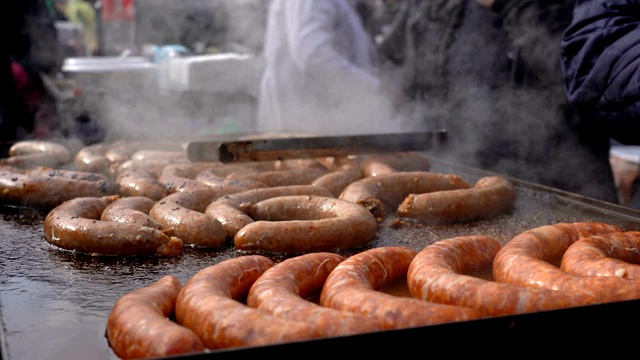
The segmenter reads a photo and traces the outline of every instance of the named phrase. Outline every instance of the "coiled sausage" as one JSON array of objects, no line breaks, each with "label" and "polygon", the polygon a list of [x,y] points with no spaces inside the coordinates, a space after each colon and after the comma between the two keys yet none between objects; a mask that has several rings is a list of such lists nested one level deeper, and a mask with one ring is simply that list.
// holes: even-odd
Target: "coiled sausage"
[{"label": "coiled sausage", "polygon": [[80,197],[69,200],[57,206],[48,213],[44,222],[44,236],[47,242],[61,248],[94,255],[118,255],[122,256],[137,255],[176,256],[182,254],[183,244],[182,240],[176,237],[171,237],[156,229],[131,223],[124,223],[99,220],[104,209],[111,203],[119,198],[117,195],[107,197]]},{"label": "coiled sausage", "polygon": [[458,305],[473,308],[488,315],[495,316],[517,314],[579,306],[590,303],[590,297],[570,294],[565,292],[519,286],[484,279],[469,274],[485,270],[491,270],[495,255],[501,247],[500,243],[492,238],[480,235],[469,235],[456,237],[438,241],[421,249],[412,261],[407,271],[407,282],[411,295],[417,298],[440,303]]},{"label": "coiled sausage", "polygon": [[0,166],[13,166],[21,168],[30,168],[38,166],[54,167],[58,167],[71,161],[72,156],[70,151],[65,145],[50,141],[40,140],[24,140],[13,144],[9,150],[9,157],[0,159]]},{"label": "coiled sausage", "polygon": [[594,298],[594,302],[607,302],[627,300],[640,298],[640,282],[626,280],[613,277],[587,277],[570,274],[551,263],[560,260],[569,246],[580,239],[592,236],[622,231],[619,226],[596,222],[579,222],[575,223],[561,223],[553,225],[547,225],[529,230],[517,235],[501,248],[494,260],[493,270],[495,280],[517,285],[566,291],[572,293],[583,293]]},{"label": "coiled sausage", "polygon": [[398,206],[410,193],[426,193],[438,191],[472,188],[470,184],[463,180],[459,175],[451,174],[444,174],[419,171],[417,172],[398,172],[366,177],[353,182],[344,189],[338,198],[359,204],[368,209],[380,222],[392,208],[394,213]]},{"label": "coiled sausage", "polygon": [[252,285],[247,296],[247,305],[266,311],[276,316],[290,320],[308,322],[319,328],[325,336],[341,336],[382,330],[382,325],[375,320],[355,313],[341,311],[321,306],[308,299],[319,295],[327,277],[336,266],[345,259],[342,256],[334,253],[322,252],[310,253],[287,259],[266,270]]},{"label": "coiled sausage", "polygon": [[150,216],[149,212],[155,203],[155,201],[149,198],[142,196],[133,196],[129,197],[118,198],[105,207],[100,218],[103,221],[109,221],[125,223],[130,223],[153,228],[158,230],[162,230],[162,225]]},{"label": "coiled sausage", "polygon": [[482,318],[482,313],[468,307],[435,303],[414,298],[396,296],[380,291],[397,282],[406,280],[407,271],[410,264],[417,252],[411,248],[389,246],[370,249],[349,257],[339,264],[328,276],[320,296],[320,305],[357,313],[374,318],[382,322],[387,329],[395,329],[431,325]]},{"label": "coiled sausage", "polygon": [[570,245],[564,254],[561,263],[561,269],[573,274],[585,276],[613,276],[632,280],[636,280],[640,279],[640,254],[639,250],[640,242],[640,231],[629,231],[627,232],[617,232],[600,235],[596,235],[579,240]]},{"label": "coiled sausage", "polygon": [[294,185],[292,186],[273,187],[254,189],[248,190],[228,195],[222,196],[216,199],[207,206],[204,213],[217,219],[222,225],[228,238],[233,239],[239,230],[254,221],[247,213],[253,204],[263,200],[275,197],[289,195],[311,195],[326,196],[330,197],[331,193],[323,187],[319,187],[310,185]]},{"label": "coiled sausage", "polygon": [[205,346],[193,331],[170,320],[173,315],[177,296],[183,285],[175,276],[167,275],[150,285],[135,290],[124,295],[117,300],[109,316],[107,326],[107,339],[114,352],[122,359],[130,359],[164,357],[174,355],[201,352],[205,352]]},{"label": "coiled sausage", "polygon": [[178,323],[193,330],[208,348],[213,349],[265,345],[305,340],[321,337],[322,333],[315,327],[307,323],[286,320],[272,315],[265,311],[250,307],[243,302],[254,282],[268,269],[274,265],[273,261],[261,255],[248,255],[225,260],[202,269],[189,279],[179,294],[176,303],[176,319]]},{"label": "coiled sausage", "polygon": [[187,245],[191,245],[195,247],[214,248],[225,246],[226,241],[226,234],[222,226],[218,220],[202,212],[218,195],[214,189],[206,186],[200,186],[173,193],[156,202],[149,212],[149,215],[162,225],[164,231],[171,235],[179,237]]},{"label": "coiled sausage", "polygon": [[414,220],[423,223],[447,223],[461,221],[470,221],[489,218],[512,211],[515,206],[516,191],[511,182],[500,176],[488,176],[479,179],[472,188],[464,189],[431,192],[418,194],[409,194],[397,209],[397,216]]},{"label": "coiled sausage", "polygon": [[372,214],[361,206],[347,201],[329,197],[306,195],[291,195],[271,198],[255,203],[250,209],[250,215],[255,221],[246,225],[238,231],[234,237],[235,247],[240,250],[287,254],[304,253],[314,251],[334,251],[340,249],[349,249],[364,246],[375,238],[378,224]]},{"label": "coiled sausage", "polygon": [[361,165],[361,172],[363,177],[375,176],[398,172],[429,171],[431,166],[431,161],[415,152],[393,152],[389,153],[377,154],[368,156]]}]

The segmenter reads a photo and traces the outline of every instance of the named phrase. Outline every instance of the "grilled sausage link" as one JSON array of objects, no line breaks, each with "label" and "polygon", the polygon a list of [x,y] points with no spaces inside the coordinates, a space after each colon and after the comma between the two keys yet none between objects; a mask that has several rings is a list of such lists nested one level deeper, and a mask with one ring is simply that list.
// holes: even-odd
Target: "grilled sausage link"
[{"label": "grilled sausage link", "polygon": [[106,331],[108,341],[115,354],[124,359],[152,358],[200,352],[205,352],[205,346],[193,331],[172,321],[176,300],[182,285],[175,276],[167,275],[148,286],[134,290],[124,295],[117,300],[109,316]]},{"label": "grilled sausage link", "polygon": [[110,255],[118,255],[122,256],[137,255],[173,256],[181,255],[183,248],[183,242],[178,237],[171,237],[156,229],[131,223],[124,223],[99,220],[104,209],[111,203],[119,198],[117,195],[107,197],[80,197],[69,200],[57,206],[48,213],[44,222],[44,236],[47,242],[58,247],[87,254]]},{"label": "grilled sausage link", "polygon": [[471,185],[464,181],[460,176],[453,174],[442,174],[419,171],[417,172],[396,172],[367,177],[353,182],[344,189],[338,198],[359,204],[368,209],[380,222],[392,208],[394,213],[398,206],[410,193],[426,193],[439,191],[471,188]]},{"label": "grilled sausage link", "polygon": [[152,218],[149,214],[150,209],[155,205],[155,201],[149,198],[142,196],[133,196],[127,197],[119,198],[110,203],[103,211],[100,219],[103,221],[109,221],[136,224],[143,226],[150,227],[158,230],[162,230],[162,225]]},{"label": "grilled sausage link", "polygon": [[493,259],[501,247],[500,243],[492,238],[480,235],[469,235],[456,237],[438,241],[421,249],[412,261],[407,271],[407,283],[412,296],[424,300],[473,308],[487,315],[496,316],[517,314],[572,307],[589,304],[592,298],[558,291],[519,286],[484,279],[470,274],[492,269]]},{"label": "grilled sausage link", "polygon": [[640,231],[629,231],[627,232],[617,232],[601,235],[597,235],[579,240],[570,245],[564,254],[561,263],[561,269],[567,272],[578,275],[587,276],[611,276],[634,280],[640,279],[640,253],[638,249],[640,245]]},{"label": "grilled sausage link", "polygon": [[65,145],[50,141],[40,140],[24,140],[14,143],[9,149],[9,157],[0,159],[0,166],[12,166],[20,168],[30,168],[38,166],[55,167],[61,166],[71,161],[72,157],[70,150]]},{"label": "grilled sausage link", "polygon": [[587,277],[570,274],[551,263],[560,260],[569,246],[578,240],[588,237],[622,231],[619,226],[596,222],[579,222],[575,223],[561,223],[553,225],[547,225],[532,229],[519,234],[509,241],[496,255],[493,268],[495,280],[517,285],[560,290],[572,293],[583,293],[594,298],[594,302],[607,302],[627,300],[640,298],[640,282],[626,280],[613,277]]},{"label": "grilled sausage link", "polygon": [[28,169],[21,169],[10,167],[0,168],[0,200],[7,204],[50,209],[66,201],[79,197],[98,197],[118,194],[119,190],[118,185],[97,174],[55,169],[47,170],[42,168]]},{"label": "grilled sausage link", "polygon": [[472,188],[408,195],[398,208],[396,213],[397,217],[409,218],[422,223],[447,223],[461,221],[468,221],[489,218],[512,211],[515,205],[516,191],[511,182],[500,176],[488,176],[478,180]]},{"label": "grilled sausage link", "polygon": [[309,299],[319,295],[327,277],[336,266],[345,259],[341,255],[325,252],[310,253],[287,259],[266,270],[254,283],[250,289],[247,298],[247,305],[266,311],[278,317],[290,320],[308,322],[321,330],[324,336],[340,336],[371,332],[383,329],[382,325],[375,320],[355,313],[341,311],[319,305]]},{"label": "grilled sausage link", "polygon": [[477,319],[483,316],[481,312],[470,308],[454,305],[440,304],[414,298],[396,296],[380,291],[397,282],[406,280],[407,270],[417,252],[410,248],[390,246],[375,248],[353,255],[341,262],[328,276],[320,296],[320,304],[324,306],[357,313],[376,319],[384,324],[386,329],[395,329],[440,324],[444,323]]},{"label": "grilled sausage link", "polygon": [[208,348],[213,349],[266,345],[319,338],[323,334],[315,327],[307,323],[286,320],[272,315],[268,312],[245,305],[244,301],[252,285],[265,271],[274,265],[273,261],[261,255],[248,255],[229,259],[202,269],[189,279],[179,294],[176,303],[176,319],[178,323],[193,330]]},{"label": "grilled sausage link", "polygon": [[335,198],[339,197],[343,190],[351,183],[362,178],[362,174],[360,168],[354,164],[348,163],[350,164],[339,165],[336,169],[317,178],[311,182],[311,185],[324,187],[328,189]]},{"label": "grilled sausage link", "polygon": [[252,189],[219,197],[206,207],[204,213],[217,219],[222,225],[228,238],[233,239],[239,230],[254,221],[248,213],[251,206],[260,201],[275,197],[289,195],[314,195],[331,197],[331,193],[326,188],[309,185],[295,185],[291,186],[273,187]]},{"label": "grilled sausage link", "polygon": [[163,226],[164,232],[179,237],[187,245],[191,245],[195,247],[214,248],[225,246],[226,240],[226,234],[221,224],[214,218],[203,213],[206,208],[218,195],[214,189],[203,185],[173,193],[156,202],[149,212],[150,216]]},{"label": "grilled sausage link", "polygon": [[415,152],[393,152],[389,153],[379,154],[368,156],[361,165],[361,172],[363,177],[367,177],[399,172],[429,171],[432,163],[426,158]]},{"label": "grilled sausage link", "polygon": [[360,205],[331,197],[307,195],[290,195],[271,198],[255,203],[250,210],[250,215],[255,221],[245,226],[237,232],[234,238],[235,247],[240,250],[287,254],[304,253],[314,251],[333,251],[339,249],[349,249],[364,246],[375,238],[378,224],[372,214]]}]

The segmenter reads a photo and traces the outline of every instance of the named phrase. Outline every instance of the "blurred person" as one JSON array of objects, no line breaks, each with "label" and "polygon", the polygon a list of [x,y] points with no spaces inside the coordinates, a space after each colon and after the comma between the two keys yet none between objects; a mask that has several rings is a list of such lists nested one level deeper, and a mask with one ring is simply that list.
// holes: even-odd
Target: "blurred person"
[{"label": "blurred person", "polygon": [[269,9],[264,46],[264,69],[259,90],[256,128],[260,132],[277,132],[325,134],[355,134],[396,132],[401,130],[395,119],[395,101],[402,101],[404,94],[380,73],[372,38],[364,26],[362,16],[371,10],[372,2],[345,0],[273,0]]},{"label": "blurred person", "polygon": [[[592,1],[578,0],[574,9],[572,23],[565,31],[561,44],[562,63],[569,102],[583,120],[582,126],[597,129],[611,138],[616,150],[632,156],[640,142],[640,70],[640,2],[625,0],[604,0]],[[611,162],[622,205],[637,207],[632,201],[640,174],[640,157],[635,161],[625,160],[612,155]]]},{"label": "blurred person", "polygon": [[43,84],[40,74],[54,77],[62,67],[63,53],[57,42],[57,35],[51,14],[44,1],[38,0],[24,0],[17,2],[1,2],[0,7],[0,156],[7,156],[10,145],[15,141],[32,138],[47,138],[57,125],[57,116],[54,100]]},{"label": "blurred person", "polygon": [[87,1],[83,0],[54,0],[56,8],[70,21],[82,27],[83,40],[82,44],[75,44],[78,54],[88,56],[92,56],[98,53],[99,48],[98,35],[98,17],[97,12],[93,5]]},{"label": "blurred person", "polygon": [[[446,156],[457,162],[477,167],[508,176],[615,203],[617,198],[612,174],[608,160],[609,139],[601,129],[585,127],[568,105],[560,59],[560,41],[563,32],[570,22],[574,0],[407,0],[409,5],[399,8],[397,16],[403,20],[397,28],[402,34],[388,33],[378,45],[382,52],[385,48],[403,64],[405,73],[403,87],[409,97],[423,103],[424,118],[440,121],[449,133]],[[384,39],[394,39],[385,44]]]}]

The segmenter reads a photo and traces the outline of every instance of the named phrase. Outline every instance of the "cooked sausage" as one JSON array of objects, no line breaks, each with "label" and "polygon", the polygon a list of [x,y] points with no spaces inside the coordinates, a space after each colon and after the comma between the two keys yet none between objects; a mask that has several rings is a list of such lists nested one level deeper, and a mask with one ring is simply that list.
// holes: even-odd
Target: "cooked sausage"
[{"label": "cooked sausage", "polygon": [[257,221],[246,225],[235,234],[234,239],[235,246],[238,250],[287,254],[302,253],[314,251],[334,251],[338,249],[349,249],[364,246],[375,238],[377,230],[377,222],[370,212],[360,205],[331,197],[307,195],[290,195],[266,199],[256,203],[250,208],[250,216]]},{"label": "cooked sausage", "polygon": [[251,189],[262,188],[268,187],[267,185],[258,181],[248,180],[239,180],[227,179],[223,176],[225,171],[221,169],[223,166],[215,168],[207,169],[197,174],[194,178],[194,180],[211,187],[215,187],[221,195],[227,195]]},{"label": "cooked sausage", "polygon": [[627,300],[640,298],[640,282],[626,280],[613,277],[587,277],[570,274],[562,270],[552,263],[560,260],[569,246],[573,243],[583,238],[621,231],[620,226],[596,222],[579,222],[575,223],[561,223],[553,225],[546,225],[526,231],[517,235],[501,248],[496,255],[493,266],[494,278],[498,281],[517,285],[566,291],[572,293],[583,293],[594,298],[595,302],[606,302]]},{"label": "cooked sausage", "polygon": [[77,151],[74,157],[74,164],[76,168],[81,171],[93,172],[105,174],[109,174],[111,171],[111,161],[104,155],[109,148],[110,144],[106,143],[98,143],[96,144],[88,145]]},{"label": "cooked sausage", "polygon": [[130,223],[153,228],[158,230],[162,230],[162,225],[150,216],[149,212],[155,203],[155,201],[149,198],[142,196],[133,196],[127,197],[119,198],[110,203],[103,211],[100,219],[103,221],[111,221],[125,223]]},{"label": "cooked sausage", "polygon": [[0,168],[0,199],[6,204],[49,209],[59,205],[65,201],[80,197],[98,197],[119,194],[118,185],[97,175],[89,174],[80,177],[78,173],[69,173],[63,170],[45,171],[39,168],[34,171],[12,168]]},{"label": "cooked sausage", "polygon": [[193,330],[209,349],[218,349],[245,346],[257,346],[305,340],[321,337],[322,333],[315,327],[307,323],[287,320],[274,316],[267,312],[246,305],[244,301],[251,287],[259,276],[274,265],[273,261],[261,255],[247,255],[225,260],[200,270],[190,278],[178,295],[176,303],[176,319],[178,323]]},{"label": "cooked sausage", "polygon": [[118,255],[122,256],[135,255],[176,256],[181,254],[183,249],[183,242],[178,237],[171,237],[156,229],[136,224],[105,221],[100,220],[101,214],[108,205],[119,198],[117,195],[107,197],[80,197],[69,200],[57,206],[48,213],[44,222],[44,236],[47,242],[60,248],[76,251],[82,253],[96,255]]},{"label": "cooked sausage", "polygon": [[321,306],[309,299],[319,295],[326,279],[330,272],[345,258],[338,254],[326,252],[314,252],[287,259],[266,270],[252,285],[247,296],[247,305],[266,311],[278,317],[290,320],[308,322],[320,329],[324,336],[340,336],[371,332],[383,329],[381,324],[375,320],[355,313],[341,311]]},{"label": "cooked sausage", "polygon": [[52,141],[40,140],[24,140],[14,143],[9,149],[9,157],[0,159],[0,166],[8,165],[23,168],[30,168],[38,166],[55,167],[59,167],[71,161],[72,156],[70,150],[64,145]]},{"label": "cooked sausage", "polygon": [[123,359],[153,358],[174,355],[201,352],[205,352],[205,346],[193,331],[172,321],[176,300],[179,292],[182,288],[180,281],[174,275],[166,275],[152,284],[129,292],[117,300],[109,316],[106,333],[109,344],[117,356]]},{"label": "cooked sausage", "polygon": [[311,184],[314,180],[328,172],[328,170],[321,166],[307,168],[265,171],[251,172],[236,172],[229,174],[226,178],[230,180],[234,180],[253,181],[263,183],[271,187]]},{"label": "cooked sausage", "polygon": [[338,198],[359,204],[367,208],[380,222],[386,217],[387,211],[396,211],[398,206],[409,194],[434,192],[439,191],[471,188],[470,184],[463,180],[459,175],[434,173],[422,171],[416,172],[398,172],[366,177],[353,182],[344,189]]},{"label": "cooked sausage", "polygon": [[370,249],[349,257],[337,265],[327,278],[320,296],[320,305],[337,309],[354,312],[376,319],[384,324],[385,328],[395,329],[431,325],[475,319],[484,317],[479,311],[461,306],[435,303],[414,298],[397,296],[385,293],[382,290],[400,281],[406,281],[408,267],[417,253],[415,250],[405,247],[389,246]]},{"label": "cooked sausage", "polygon": [[317,178],[311,182],[311,185],[324,187],[328,189],[335,198],[339,197],[343,190],[351,183],[362,178],[362,174],[360,168],[351,164],[344,165],[341,165],[336,169]]},{"label": "cooked sausage", "polygon": [[561,263],[561,269],[573,274],[585,276],[613,276],[627,279],[636,280],[640,279],[640,253],[638,249],[640,245],[640,231],[628,231],[626,232],[617,232],[600,235],[596,235],[579,240],[570,245],[564,254]]},{"label": "cooked sausage", "polygon": [[426,158],[415,152],[393,152],[389,153],[377,154],[368,156],[361,165],[361,169],[362,177],[376,176],[386,174],[398,172],[429,171],[432,163]]},{"label": "cooked sausage", "polygon": [[179,237],[183,241],[185,245],[191,245],[195,247],[215,248],[224,246],[226,242],[226,233],[218,220],[213,217],[202,213],[205,209],[218,195],[214,189],[206,186],[201,186],[173,193],[160,200],[151,208],[149,215],[162,225],[164,231],[171,235]]},{"label": "cooked sausage", "polygon": [[470,221],[489,218],[512,211],[515,206],[516,191],[512,183],[504,177],[498,176],[488,176],[479,179],[472,188],[433,192],[408,195],[398,208],[396,213],[397,217],[409,218],[420,223],[444,223]]},{"label": "cooked sausage", "polygon": [[215,200],[205,209],[204,213],[217,219],[222,225],[228,238],[233,239],[237,232],[246,225],[254,221],[247,213],[251,205],[260,201],[278,196],[291,195],[311,195],[326,196],[330,197],[331,193],[326,188],[309,185],[295,185],[291,186],[273,187],[253,189],[219,197]]},{"label": "cooked sausage", "polygon": [[168,188],[170,192],[177,192],[193,188],[201,187],[206,185],[195,180],[194,177],[199,173],[216,165],[208,162],[194,162],[192,163],[183,163],[167,165],[163,168],[158,180]]},{"label": "cooked sausage", "polygon": [[142,196],[150,198],[157,201],[169,195],[170,193],[169,188],[160,182],[157,177],[149,170],[137,168],[125,168],[116,176],[116,182],[119,186],[119,191],[122,196]]},{"label": "cooked sausage", "polygon": [[47,167],[40,166],[32,168],[26,169],[22,172],[27,175],[33,176],[37,176],[55,178],[63,178],[71,180],[96,181],[109,181],[110,179],[105,174],[91,172],[70,170],[66,169],[58,169]]},{"label": "cooked sausage", "polygon": [[553,290],[519,286],[484,279],[470,274],[485,270],[491,270],[495,255],[501,247],[500,243],[493,238],[481,235],[467,235],[441,240],[425,247],[414,257],[408,269],[407,280],[409,291],[413,297],[434,302],[469,307],[493,316],[517,314],[579,306],[591,303],[590,297]]}]

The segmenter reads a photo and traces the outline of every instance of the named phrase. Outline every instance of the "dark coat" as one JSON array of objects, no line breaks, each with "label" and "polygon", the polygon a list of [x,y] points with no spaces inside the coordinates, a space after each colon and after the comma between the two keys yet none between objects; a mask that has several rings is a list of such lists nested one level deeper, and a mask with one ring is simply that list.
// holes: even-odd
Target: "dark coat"
[{"label": "dark coat", "polygon": [[570,104],[586,118],[592,121],[587,126],[606,129],[610,137],[624,144],[640,144],[640,2],[627,0],[579,0],[576,6],[572,23],[566,30],[561,43],[563,68],[565,75],[565,81]]},{"label": "dark coat", "polygon": [[609,140],[605,133],[584,127],[568,105],[560,58],[560,42],[564,30],[570,23],[574,0],[498,0],[492,9],[484,8],[474,1],[456,0],[413,0],[414,8],[408,12],[408,19],[416,22],[411,24],[403,60],[407,68],[406,89],[416,100],[425,104],[425,120],[442,126],[449,131],[449,141],[446,155],[456,161],[510,176],[611,202],[616,202],[616,192],[608,160]]}]

